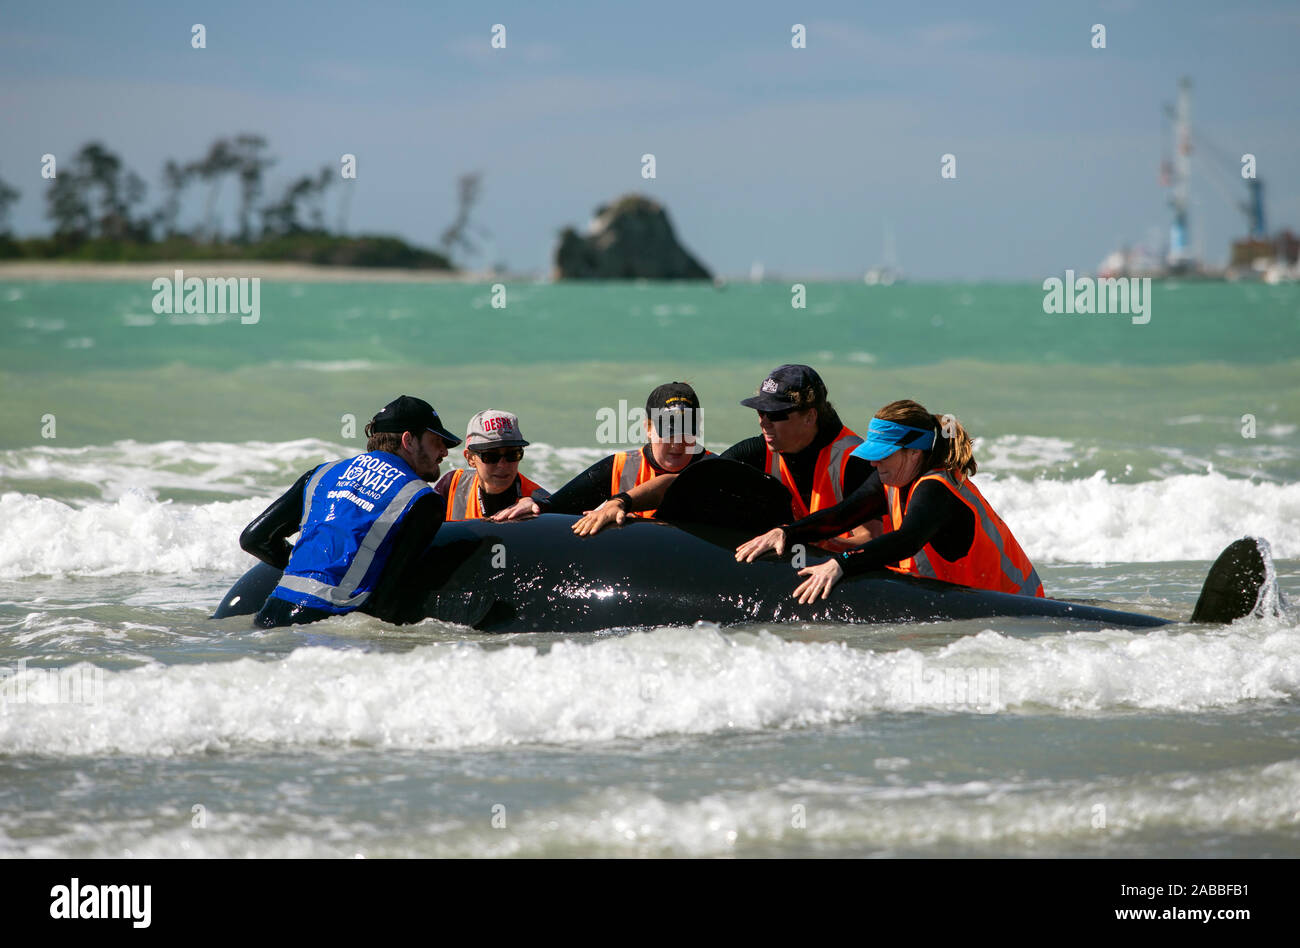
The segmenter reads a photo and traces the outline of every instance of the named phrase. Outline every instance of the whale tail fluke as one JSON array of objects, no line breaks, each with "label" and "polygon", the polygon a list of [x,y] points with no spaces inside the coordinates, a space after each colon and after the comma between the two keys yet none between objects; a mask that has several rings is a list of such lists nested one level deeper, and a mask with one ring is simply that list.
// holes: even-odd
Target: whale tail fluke
[{"label": "whale tail fluke", "polygon": [[1245,537],[1230,544],[1215,561],[1206,579],[1190,621],[1201,623],[1228,623],[1247,616],[1280,615],[1283,608],[1275,570],[1268,542],[1261,538]]}]

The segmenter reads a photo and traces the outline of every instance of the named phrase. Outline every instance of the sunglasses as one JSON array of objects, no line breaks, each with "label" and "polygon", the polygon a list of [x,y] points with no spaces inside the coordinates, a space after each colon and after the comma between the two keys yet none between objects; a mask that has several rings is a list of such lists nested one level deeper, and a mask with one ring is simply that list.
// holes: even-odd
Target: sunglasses
[{"label": "sunglasses", "polygon": [[680,439],[686,437],[694,438],[697,434],[693,420],[688,417],[679,419],[675,416],[666,414],[656,419],[654,425],[656,432],[661,439],[666,440]]},{"label": "sunglasses", "polygon": [[524,457],[524,449],[519,447],[509,449],[474,452],[481,461],[488,465],[494,465],[502,461],[509,463],[519,462]]},{"label": "sunglasses", "polygon": [[773,422],[782,422],[788,420],[793,409],[787,409],[774,412],[769,412],[758,410],[759,416],[767,419]]}]

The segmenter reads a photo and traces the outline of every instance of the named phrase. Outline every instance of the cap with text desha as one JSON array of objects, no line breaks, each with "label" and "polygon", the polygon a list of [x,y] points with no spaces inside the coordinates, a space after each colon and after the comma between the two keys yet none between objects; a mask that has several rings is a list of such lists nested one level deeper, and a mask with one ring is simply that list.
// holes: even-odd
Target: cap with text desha
[{"label": "cap with text desha", "polygon": [[406,394],[392,401],[377,413],[371,421],[371,430],[376,433],[386,432],[391,433],[430,431],[440,436],[449,449],[459,444],[461,439],[450,432],[443,426],[437,413],[430,404],[421,399]]},{"label": "cap with text desha", "polygon": [[765,412],[775,412],[810,407],[819,397],[824,399],[826,392],[825,386],[817,372],[807,365],[787,364],[774,369],[760,386],[757,394],[741,401],[741,405]]},{"label": "cap with text desha", "polygon": [[496,410],[485,410],[473,415],[467,428],[466,447],[471,450],[481,450],[493,447],[524,447],[530,443],[522,437],[518,417],[513,413]]}]

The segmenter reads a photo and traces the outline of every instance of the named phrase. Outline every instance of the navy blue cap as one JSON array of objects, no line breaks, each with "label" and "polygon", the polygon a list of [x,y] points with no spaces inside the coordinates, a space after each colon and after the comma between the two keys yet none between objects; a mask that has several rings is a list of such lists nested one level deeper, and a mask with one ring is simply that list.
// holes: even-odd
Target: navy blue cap
[{"label": "navy blue cap", "polygon": [[741,401],[741,405],[765,412],[774,412],[809,407],[817,400],[826,396],[826,388],[817,372],[807,365],[787,364],[774,369],[761,385],[756,395]]}]

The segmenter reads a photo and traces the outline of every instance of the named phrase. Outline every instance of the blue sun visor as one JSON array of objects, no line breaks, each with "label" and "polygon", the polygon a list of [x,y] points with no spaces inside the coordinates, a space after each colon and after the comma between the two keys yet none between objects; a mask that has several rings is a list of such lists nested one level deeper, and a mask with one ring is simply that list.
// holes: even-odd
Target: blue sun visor
[{"label": "blue sun visor", "polygon": [[901,448],[912,448],[926,450],[935,444],[935,431],[931,429],[921,429],[873,417],[870,423],[866,440],[852,452],[852,456],[862,457],[870,461],[877,461],[886,458]]}]

